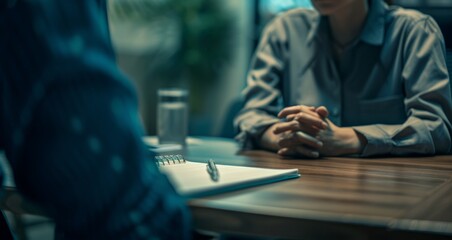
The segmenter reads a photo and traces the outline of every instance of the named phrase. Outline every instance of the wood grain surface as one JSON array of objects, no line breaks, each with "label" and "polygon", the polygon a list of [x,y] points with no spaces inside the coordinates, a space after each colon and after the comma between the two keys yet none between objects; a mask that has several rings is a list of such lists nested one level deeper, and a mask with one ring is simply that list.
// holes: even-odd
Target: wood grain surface
[{"label": "wood grain surface", "polygon": [[271,236],[280,238],[349,239],[448,239],[452,238],[452,156],[361,158],[283,159],[276,154],[264,151],[249,151],[243,152],[231,151],[234,142],[224,142],[192,148],[189,154],[191,158],[199,161],[209,153],[215,158],[218,163],[226,164],[265,167],[272,168],[298,168],[301,174],[301,178],[210,197],[189,201],[196,227],[205,230],[234,234],[258,236]]},{"label": "wood grain surface", "polygon": [[[397,157],[375,158],[351,158],[347,157],[312,159],[284,159],[273,153],[265,151],[238,151],[239,147],[232,139],[202,137],[197,144],[189,145],[182,153],[191,161],[205,161],[210,158],[221,164],[264,167],[269,168],[298,168],[301,174],[301,178],[241,190],[214,196],[188,200],[195,229],[234,235],[283,239],[452,239],[452,156]],[[7,187],[0,199],[0,207],[21,214],[25,213],[43,215],[39,208],[23,200],[14,187]]]}]

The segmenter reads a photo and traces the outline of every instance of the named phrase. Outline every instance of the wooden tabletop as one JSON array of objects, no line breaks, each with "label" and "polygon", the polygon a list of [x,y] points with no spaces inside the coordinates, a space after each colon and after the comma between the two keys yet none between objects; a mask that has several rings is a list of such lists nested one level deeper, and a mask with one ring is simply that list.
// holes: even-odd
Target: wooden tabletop
[{"label": "wooden tabletop", "polygon": [[[366,158],[283,159],[273,153],[262,151],[253,151],[239,152],[236,143],[230,139],[202,137],[195,144],[189,144],[185,154],[189,160],[195,161],[213,158],[218,163],[223,164],[277,168],[298,168],[301,174],[301,178],[236,191],[204,198],[192,199],[188,203],[192,211],[193,222],[196,229],[249,236],[259,236],[298,239],[452,239],[452,156]],[[3,196],[1,203],[2,208],[21,213],[42,214],[39,209],[21,200],[20,195],[12,188],[7,188],[7,197]]]},{"label": "wooden tabletop", "polygon": [[297,159],[283,159],[273,153],[262,151],[237,152],[235,142],[212,138],[204,138],[205,145],[189,147],[188,155],[191,160],[213,157],[218,163],[225,164],[278,168],[298,168],[301,174],[301,178],[205,198],[190,200],[190,205],[196,228],[211,231],[258,236],[268,236],[286,238],[311,238],[378,239],[391,237],[413,239],[452,239],[452,156],[369,158],[347,158]]}]

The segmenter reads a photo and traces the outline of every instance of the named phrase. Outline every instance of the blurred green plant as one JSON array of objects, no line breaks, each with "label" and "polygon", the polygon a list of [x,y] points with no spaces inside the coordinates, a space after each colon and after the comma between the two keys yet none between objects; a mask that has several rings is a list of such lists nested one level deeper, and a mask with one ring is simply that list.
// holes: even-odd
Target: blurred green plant
[{"label": "blurred green plant", "polygon": [[110,19],[117,21],[133,21],[148,24],[160,25],[166,33],[161,35],[159,31],[155,31],[155,38],[177,38],[167,40],[175,43],[170,46],[157,47],[157,60],[152,61],[153,79],[158,79],[166,87],[187,87],[190,92],[190,103],[192,111],[196,112],[202,109],[204,100],[201,96],[220,80],[223,68],[231,59],[232,48],[234,44],[233,27],[233,19],[223,1],[215,0],[115,0],[110,6]]}]

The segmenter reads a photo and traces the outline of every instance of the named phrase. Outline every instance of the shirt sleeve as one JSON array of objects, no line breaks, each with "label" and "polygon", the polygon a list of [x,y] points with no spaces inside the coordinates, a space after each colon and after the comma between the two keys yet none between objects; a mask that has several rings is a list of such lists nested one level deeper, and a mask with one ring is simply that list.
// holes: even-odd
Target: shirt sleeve
[{"label": "shirt sleeve", "polygon": [[445,61],[445,50],[444,41],[439,28],[434,20],[429,16],[413,24],[412,28],[408,30],[403,52],[405,61],[401,76],[405,87],[405,108],[408,118],[402,125],[372,125],[355,127],[353,128],[367,138],[368,143],[361,156],[384,155],[388,154],[395,155],[418,154],[446,154],[450,152],[451,144],[451,125],[450,121],[452,113],[450,85],[448,73]]},{"label": "shirt sleeve", "polygon": [[38,0],[34,1],[17,1],[15,6],[0,13],[0,82],[4,91],[0,96],[2,107],[2,131],[6,156],[11,164],[16,185],[24,196],[40,206],[56,221],[56,239],[186,239],[190,237],[190,216],[184,199],[177,194],[167,178],[158,171],[152,156],[142,142],[143,130],[139,120],[137,99],[132,84],[120,71],[116,65],[107,30],[104,1],[79,1]]},{"label": "shirt sleeve", "polygon": [[245,104],[234,120],[234,124],[239,133],[236,137],[242,148],[247,149],[255,148],[255,142],[264,132],[267,128],[278,121],[277,114],[283,107],[283,102],[281,92],[281,88],[284,65],[284,34],[282,31],[283,27],[277,25],[281,24],[277,19],[268,25],[264,31],[259,44],[253,57],[247,79],[247,85],[242,94]]}]

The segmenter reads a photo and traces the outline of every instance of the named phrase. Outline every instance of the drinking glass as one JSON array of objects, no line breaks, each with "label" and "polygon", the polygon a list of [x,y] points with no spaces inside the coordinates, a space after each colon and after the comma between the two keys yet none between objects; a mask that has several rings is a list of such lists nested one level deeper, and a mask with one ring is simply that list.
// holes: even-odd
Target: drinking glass
[{"label": "drinking glass", "polygon": [[157,94],[158,98],[157,117],[157,133],[159,144],[176,144],[185,145],[188,131],[188,91],[184,89],[172,88],[167,89],[159,89]]}]

